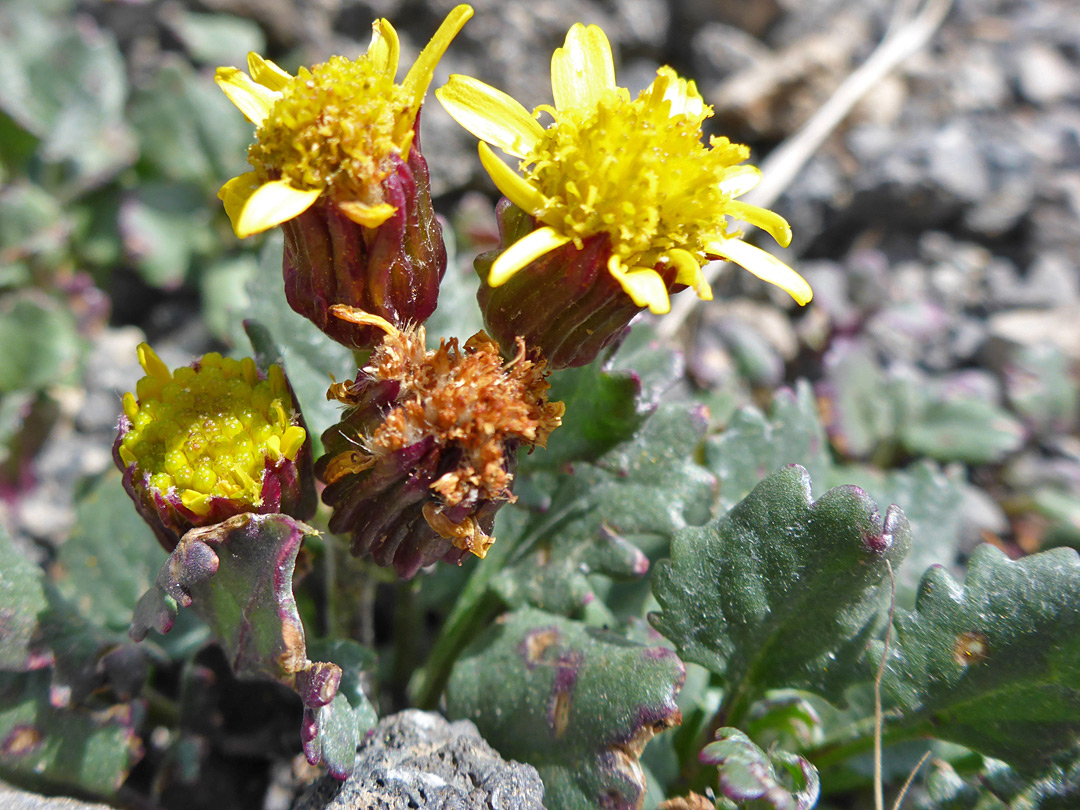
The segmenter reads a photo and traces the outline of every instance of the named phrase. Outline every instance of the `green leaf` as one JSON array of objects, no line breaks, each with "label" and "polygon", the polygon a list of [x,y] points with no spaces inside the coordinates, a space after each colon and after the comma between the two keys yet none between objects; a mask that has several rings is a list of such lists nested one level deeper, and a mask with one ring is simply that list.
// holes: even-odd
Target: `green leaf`
[{"label": "green leaf", "polygon": [[914,455],[929,457],[944,461],[956,460],[977,464],[997,462],[1020,447],[1025,437],[1024,427],[1003,409],[984,399],[958,398],[929,401],[918,415],[902,426],[900,438],[905,448]]},{"label": "green leaf", "polygon": [[780,389],[774,394],[768,417],[755,407],[745,407],[736,412],[723,432],[708,439],[705,444],[705,463],[720,481],[719,509],[724,513],[749,494],[760,481],[778,468],[794,463],[802,465],[819,485],[828,480],[832,466],[826,434],[819,418],[812,388],[806,381],[800,381],[794,390]]},{"label": "green leaf", "polygon": [[978,757],[981,766],[975,773],[961,772],[960,766],[933,759],[926,781],[925,796],[917,805],[918,810],[1049,810],[1071,810],[1080,804],[1080,758],[1064,765],[1055,765],[1034,778],[1019,774],[1002,761],[989,758]]},{"label": "green leaf", "polygon": [[[0,531],[0,611],[0,670],[29,671],[51,667],[50,700],[54,706],[63,707],[80,703],[104,685],[109,684],[116,693],[129,696],[138,692],[146,676],[145,656],[112,628],[104,626],[101,616],[81,612],[68,603],[46,578],[40,568],[24,558],[5,532]],[[133,511],[128,504],[121,504],[126,511]]]},{"label": "green leaf", "polygon": [[897,398],[891,395],[900,382],[887,377],[880,368],[870,348],[863,343],[841,339],[833,344],[825,358],[826,380],[817,385],[817,394],[827,406],[829,436],[837,450],[844,456],[862,458],[869,456],[879,444],[894,436],[901,417],[897,407]]},{"label": "green leaf", "polygon": [[953,566],[957,561],[962,525],[963,484],[955,472],[945,473],[933,462],[921,461],[904,470],[880,471],[870,466],[846,466],[835,469],[830,476],[832,481],[854,484],[866,490],[877,503],[895,503],[903,509],[910,528],[911,545],[903,562],[895,571],[897,605],[913,607],[919,580],[930,565]]},{"label": "green leaf", "polygon": [[4,270],[3,286],[16,286],[21,274],[23,283],[30,281],[32,263],[37,261],[50,268],[61,261],[73,225],[58,200],[38,186],[25,182],[17,182],[0,189],[0,254],[10,258],[0,259],[0,268]]},{"label": "green leaf", "polygon": [[681,720],[675,700],[686,674],[680,661],[667,647],[638,645],[621,637],[563,618],[528,608],[508,614],[479,639],[454,668],[447,691],[447,714],[452,718],[467,718],[475,722],[483,737],[505,757],[524,761],[536,766],[545,784],[547,806],[570,810],[638,807],[645,790],[645,779],[638,758],[644,745],[656,733]]},{"label": "green leaf", "polygon": [[77,26],[70,19],[54,18],[29,4],[7,3],[3,10],[4,17],[0,30],[0,108],[25,129],[42,139],[37,154],[46,164],[68,163],[73,169],[72,184],[77,191],[101,184],[135,159],[135,141],[123,118],[127,89],[124,61],[113,39],[84,17]]},{"label": "green leaf", "polygon": [[635,433],[659,405],[660,396],[682,376],[684,365],[681,354],[658,343],[650,330],[636,327],[606,363],[598,361],[582,367],[564,370],[553,374],[549,400],[565,402],[567,412],[562,427],[553,433],[544,452],[537,452],[522,461],[535,466],[554,468],[572,461],[593,461],[621,442],[631,440]]},{"label": "green leaf", "polygon": [[38,390],[48,385],[69,379],[76,371],[82,348],[75,321],[71,314],[53,299],[34,290],[7,295],[0,300],[0,345],[5,349],[0,355],[0,395],[22,390]]},{"label": "green leaf", "polygon": [[671,536],[681,528],[708,520],[715,491],[715,478],[692,459],[707,430],[707,417],[699,407],[673,403],[660,408],[633,440],[615,447],[593,464],[575,464],[571,473],[562,477],[547,510],[533,519],[521,532],[534,542],[493,578],[492,588],[505,603],[515,608],[528,604],[562,614],[575,615],[597,596],[592,574],[623,580],[641,577],[648,569],[648,559],[640,549],[659,547],[664,554]]},{"label": "green leaf", "polygon": [[1004,383],[1010,404],[1027,426],[1040,436],[1068,433],[1076,428],[1080,412],[1080,382],[1065,353],[1051,344],[1038,344],[1030,346],[1018,346],[1014,348],[1003,368]]},{"label": "green leaf", "polygon": [[[932,568],[923,576],[914,611],[897,613],[882,692],[903,714],[889,724],[955,742],[1027,770],[1044,764],[1051,757],[1075,745],[1080,728],[1080,557],[1072,549],[1057,549],[1012,561],[993,546],[983,545],[972,555],[963,587],[940,568]],[[881,656],[881,643],[873,644],[870,653],[872,661]]]},{"label": "green leaf", "polygon": [[8,535],[7,530],[0,526],[0,670],[20,671],[37,669],[49,665],[53,657],[40,637],[39,618],[48,607],[42,571],[39,566],[24,557]]},{"label": "green leaf", "polygon": [[804,688],[836,700],[846,685],[865,675],[862,662],[867,642],[876,631],[888,602],[888,564],[899,565],[909,545],[908,527],[902,511],[892,506],[883,517],[865,492],[855,487],[838,487],[812,502],[810,478],[802,467],[790,466],[771,475],[727,515],[703,527],[680,531],[672,546],[671,559],[657,565],[652,589],[663,610],[650,617],[656,629],[674,642],[682,658],[700,664],[722,677],[728,689],[724,703],[728,721],[737,725],[751,703],[769,689],[788,687]]},{"label": "green leaf", "polygon": [[140,704],[120,704],[98,712],[79,709],[56,709],[51,705],[48,673],[35,672],[20,675],[0,674],[0,777],[32,788],[49,789],[76,789],[107,797],[118,791],[131,768],[141,757],[141,747],[134,731],[140,724],[143,711]]},{"label": "green leaf", "polygon": [[131,500],[123,488],[119,471],[111,469],[77,499],[75,527],[71,535],[58,551],[55,565],[51,569],[59,593],[88,620],[111,633],[126,634],[138,598],[153,584],[155,576],[167,556],[145,522],[132,507]]},{"label": "green leaf", "polygon": [[700,761],[717,766],[719,773],[719,793],[723,797],[717,807],[725,809],[739,807],[768,808],[775,810],[808,810],[815,806],[820,792],[820,786],[817,771],[806,759],[774,747],[767,753],[755,745],[747,735],[735,728],[722,728],[717,731],[716,740],[705,747],[701,753]]},{"label": "green leaf", "polygon": [[315,658],[326,660],[339,667],[342,674],[338,693],[330,704],[314,710],[305,709],[305,737],[310,736],[312,741],[304,746],[309,760],[321,761],[332,775],[342,779],[351,772],[356,754],[356,750],[365,733],[376,725],[378,717],[375,710],[362,688],[362,674],[371,672],[375,666],[375,656],[372,651],[349,639],[315,640],[308,645],[308,653]]},{"label": "green leaf", "polygon": [[217,239],[211,228],[212,213],[205,194],[199,188],[189,185],[144,183],[121,207],[119,223],[126,253],[149,285],[174,289],[184,281],[196,257],[207,253],[216,245]]},{"label": "green leaf", "polygon": [[228,342],[235,331],[232,320],[235,316],[236,302],[247,299],[247,287],[258,277],[258,258],[248,252],[219,260],[203,270],[199,278],[203,317],[210,332],[221,341]]},{"label": "green leaf", "polygon": [[132,637],[141,641],[152,628],[163,633],[170,630],[180,605],[191,608],[207,623],[239,677],[259,677],[275,680],[298,691],[305,708],[301,737],[310,762],[324,765],[341,778],[352,772],[353,759],[344,751],[369,713],[340,692],[343,670],[334,663],[310,661],[306,650],[304,629],[291,588],[296,560],[304,537],[318,532],[284,514],[243,514],[209,527],[187,531],[158,573],[156,585],[139,600],[131,628]]},{"label": "green leaf", "polygon": [[[185,60],[169,60],[149,79],[146,87],[137,91],[132,100],[130,117],[138,135],[140,147],[140,166],[147,174],[168,181],[196,184],[207,193],[214,193],[228,179],[245,171],[247,146],[253,139],[252,127],[207,76],[195,71]],[[222,220],[225,211],[210,197],[205,203],[209,212]]]},{"label": "green leaf", "polygon": [[199,14],[179,8],[167,15],[165,21],[169,28],[182,42],[194,61],[212,65],[246,65],[247,52],[265,53],[266,48],[265,38],[259,26],[251,20],[227,14]]}]

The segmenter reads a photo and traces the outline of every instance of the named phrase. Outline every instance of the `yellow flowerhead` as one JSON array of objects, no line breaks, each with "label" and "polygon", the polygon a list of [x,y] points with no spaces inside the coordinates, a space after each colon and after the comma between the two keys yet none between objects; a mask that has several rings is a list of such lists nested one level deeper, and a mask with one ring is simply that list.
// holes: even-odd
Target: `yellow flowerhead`
[{"label": "yellow flowerhead", "polygon": [[[713,297],[700,268],[709,260],[722,257],[785,289],[802,305],[813,295],[804,279],[773,256],[741,240],[728,221],[730,217],[761,227],[785,247],[791,241],[790,227],[780,215],[735,199],[757,185],[761,172],[745,163],[749,148],[715,136],[702,144],[702,122],[712,114],[692,82],[679,78],[671,68],[661,67],[654,82],[632,101],[627,90],[616,85],[611,47],[600,27],[575,24],[568,33],[563,47],[553,53],[551,70],[554,107],[542,105],[531,114],[513,98],[470,77],[455,75],[435,95],[459,123],[480,139],[480,159],[502,194],[543,224],[507,248],[492,265],[488,283],[496,287],[539,257],[572,241],[579,250],[589,237],[606,233],[612,247],[607,269],[636,304],[659,314],[670,310],[667,286],[658,270],[674,269],[675,283],[690,285],[704,301]],[[512,170],[489,148],[488,143],[519,159],[522,176]],[[536,118],[548,113],[555,121],[545,129]]]},{"label": "yellow flowerhead", "polygon": [[282,369],[274,364],[265,375],[260,374],[252,357],[238,361],[213,352],[203,356],[195,365],[170,370],[145,342],[138,347],[138,358],[146,374],[123,399],[123,414],[114,448],[115,461],[125,474],[125,485],[138,507],[169,551],[184,532],[195,525],[210,525],[242,512],[295,511],[304,505],[312,486],[310,471],[310,442]]},{"label": "yellow flowerhead", "polygon": [[248,54],[248,74],[234,67],[218,67],[215,78],[222,90],[256,127],[256,143],[249,148],[248,158],[255,170],[229,180],[219,192],[237,235],[242,238],[271,228],[302,214],[326,193],[352,221],[375,229],[398,210],[384,199],[380,182],[392,172],[396,161],[405,162],[413,143],[415,120],[439,59],[473,11],[468,5],[455,6],[399,85],[395,83],[399,52],[398,34],[385,18],[373,23],[373,36],[368,51],[354,61],[338,56],[293,76],[256,53]]}]

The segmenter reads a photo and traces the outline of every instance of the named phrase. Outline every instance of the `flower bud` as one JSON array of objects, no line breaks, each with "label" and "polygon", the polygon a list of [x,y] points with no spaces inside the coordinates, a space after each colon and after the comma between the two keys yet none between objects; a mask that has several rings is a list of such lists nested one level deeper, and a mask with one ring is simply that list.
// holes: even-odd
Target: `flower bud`
[{"label": "flower bud", "polygon": [[440,559],[459,564],[469,552],[483,559],[494,540],[490,534],[500,505],[515,499],[511,490],[518,448],[545,446],[548,435],[561,423],[563,403],[548,403],[545,365],[528,359],[521,341],[515,359],[505,362],[493,340],[480,332],[460,348],[456,340],[443,341],[437,350],[427,351],[423,326],[401,331],[379,318],[338,307],[334,312],[365,324],[379,326],[387,332],[353,382],[333,385],[328,395],[348,406],[344,419],[323,434],[326,453],[316,464],[316,473],[326,484],[322,500],[333,508],[330,530],[351,535],[354,555],[371,555],[377,564],[393,567],[403,579]]},{"label": "flower bud", "polygon": [[113,453],[127,491],[165,549],[171,551],[190,528],[212,525],[242,513],[284,513],[304,520],[315,512],[314,479],[311,470],[311,445],[295,399],[281,369],[275,365],[261,375],[251,357],[239,361],[210,352],[191,366],[170,371],[146,343],[139,345],[139,360],[147,375],[137,383],[135,392],[125,394]]}]

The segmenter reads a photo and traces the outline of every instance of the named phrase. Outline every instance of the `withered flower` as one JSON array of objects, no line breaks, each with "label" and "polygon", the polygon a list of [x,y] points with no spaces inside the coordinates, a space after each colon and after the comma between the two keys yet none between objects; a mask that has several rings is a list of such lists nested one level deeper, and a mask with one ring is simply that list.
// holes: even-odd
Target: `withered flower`
[{"label": "withered flower", "polygon": [[331,312],[354,323],[380,327],[386,334],[353,382],[332,385],[328,397],[349,406],[342,420],[322,435],[326,453],[316,464],[316,473],[327,485],[322,499],[335,510],[329,524],[331,531],[351,534],[354,555],[370,554],[379,565],[392,566],[403,579],[439,559],[460,563],[469,552],[483,559],[494,540],[490,534],[498,508],[515,499],[511,490],[518,448],[544,447],[548,436],[561,422],[563,404],[548,402],[545,364],[527,358],[524,342],[519,340],[517,356],[504,361],[496,344],[482,331],[460,347],[456,339],[442,341],[437,350],[427,350],[423,326],[400,330],[380,317],[339,305]]}]

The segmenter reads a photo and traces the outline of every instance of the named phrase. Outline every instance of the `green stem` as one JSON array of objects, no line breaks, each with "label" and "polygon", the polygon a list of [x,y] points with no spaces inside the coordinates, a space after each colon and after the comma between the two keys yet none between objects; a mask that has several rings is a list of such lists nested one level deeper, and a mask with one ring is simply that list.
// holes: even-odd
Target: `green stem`
[{"label": "green stem", "polygon": [[[853,757],[871,752],[874,748],[874,737],[875,717],[868,717],[855,724],[850,734],[843,739],[826,743],[818,748],[804,753],[805,757],[813,763],[820,771],[840,764]],[[889,717],[886,717],[881,737],[882,748],[926,736],[929,730],[924,724],[898,725],[888,728]]]},{"label": "green stem", "polygon": [[[465,646],[498,612],[501,606],[499,600],[487,590],[489,580],[501,567],[502,560],[489,567],[489,563],[498,543],[489,553],[483,564],[476,567],[445,623],[424,666],[415,671],[409,685],[409,694],[414,705],[424,709],[434,709],[449,677],[450,669]],[[509,546],[503,555],[509,553]]]},{"label": "green stem", "polygon": [[394,619],[393,698],[398,705],[403,705],[406,697],[406,685],[411,674],[417,666],[418,654],[418,642],[421,637],[423,618],[416,596],[417,590],[416,583],[412,581],[398,582],[396,586]]}]

